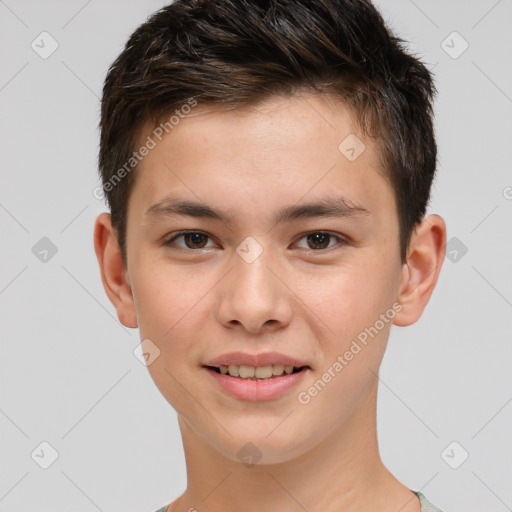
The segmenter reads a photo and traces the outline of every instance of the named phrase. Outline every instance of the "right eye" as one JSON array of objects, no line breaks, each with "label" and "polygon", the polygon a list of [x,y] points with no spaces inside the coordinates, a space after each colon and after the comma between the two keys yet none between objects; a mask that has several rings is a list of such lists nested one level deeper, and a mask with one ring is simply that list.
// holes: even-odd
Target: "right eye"
[{"label": "right eye", "polygon": [[175,241],[180,238],[183,238],[185,246],[177,245],[180,249],[188,249],[193,252],[201,250],[205,248],[204,244],[206,239],[210,238],[210,236],[202,232],[198,231],[182,231],[173,235],[171,238],[164,242],[164,246],[170,246],[171,248]]}]

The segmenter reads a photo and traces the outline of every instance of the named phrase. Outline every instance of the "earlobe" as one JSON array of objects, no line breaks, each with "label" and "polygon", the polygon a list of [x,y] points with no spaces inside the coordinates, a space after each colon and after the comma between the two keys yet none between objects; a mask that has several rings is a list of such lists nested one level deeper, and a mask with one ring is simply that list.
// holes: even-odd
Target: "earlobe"
[{"label": "earlobe", "polygon": [[402,305],[402,310],[396,315],[393,324],[400,326],[406,326],[415,323],[421,316],[432,294],[438,279],[444,259],[444,254],[446,242],[446,226],[443,218],[433,213],[421,221],[412,236],[407,259],[402,268],[402,274],[399,295],[396,300]]},{"label": "earlobe", "polygon": [[94,230],[94,246],[100,269],[101,277],[105,292],[116,309],[119,320],[125,327],[136,328],[138,325],[132,291],[127,272],[124,266],[116,235],[112,227],[110,214],[104,212],[99,215],[96,220]]}]

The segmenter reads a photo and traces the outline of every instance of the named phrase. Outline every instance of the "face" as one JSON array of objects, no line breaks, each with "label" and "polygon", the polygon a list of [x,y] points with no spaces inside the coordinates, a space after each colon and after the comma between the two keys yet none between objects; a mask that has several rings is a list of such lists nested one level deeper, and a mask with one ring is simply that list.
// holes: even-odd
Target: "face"
[{"label": "face", "polygon": [[[158,356],[147,366],[158,388],[188,426],[226,457],[237,461],[237,452],[249,440],[263,452],[263,462],[273,463],[297,457],[354,420],[375,383],[393,319],[400,305],[396,303],[403,276],[399,253],[398,220],[393,192],[379,171],[378,155],[372,142],[364,138],[346,107],[322,95],[272,99],[256,107],[227,112],[206,112],[199,105],[156,144],[141,162],[129,201],[127,223],[127,279],[133,295],[133,307],[142,340],[151,340],[149,351]],[[254,355],[271,352],[289,356],[307,367],[279,392],[253,386],[247,391],[228,391],[219,381],[237,378],[217,375],[203,365],[233,351]],[[176,200],[198,203],[203,209],[193,208],[177,213]],[[140,139],[146,141],[154,127],[147,125]]]}]

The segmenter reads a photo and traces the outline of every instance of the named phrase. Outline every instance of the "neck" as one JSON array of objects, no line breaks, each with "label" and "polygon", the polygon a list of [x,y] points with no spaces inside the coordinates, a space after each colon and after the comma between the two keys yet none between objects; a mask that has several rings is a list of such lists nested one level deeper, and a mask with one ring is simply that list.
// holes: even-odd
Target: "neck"
[{"label": "neck", "polygon": [[182,434],[187,468],[187,489],[168,510],[179,512],[184,511],[215,512],[229,510],[243,510],[247,512],[260,512],[264,510],[278,510],[282,512],[296,512],[301,509],[310,512],[331,511],[358,512],[362,509],[395,512],[420,512],[420,506],[417,496],[393,476],[382,463],[379,453],[376,429],[376,412],[377,382],[365,396],[356,414],[299,457],[273,464],[256,464],[250,467],[240,462],[227,458],[196,432],[182,416],[177,416]]}]

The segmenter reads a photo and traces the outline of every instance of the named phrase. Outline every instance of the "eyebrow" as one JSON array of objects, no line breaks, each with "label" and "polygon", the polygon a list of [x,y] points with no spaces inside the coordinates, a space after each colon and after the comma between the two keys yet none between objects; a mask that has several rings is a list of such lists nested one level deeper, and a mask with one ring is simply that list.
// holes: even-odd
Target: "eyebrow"
[{"label": "eyebrow", "polygon": [[[354,218],[372,214],[369,210],[342,196],[335,196],[321,199],[314,202],[290,205],[279,210],[274,217],[274,223],[284,223],[296,220],[324,217],[345,218]],[[206,218],[220,221],[231,226],[235,217],[234,215],[209,206],[203,203],[180,198],[166,198],[150,206],[144,216],[157,217],[188,216],[198,218]]]}]

